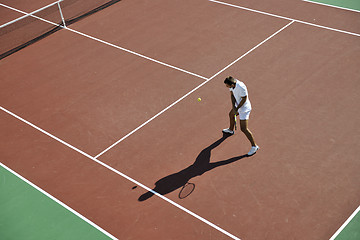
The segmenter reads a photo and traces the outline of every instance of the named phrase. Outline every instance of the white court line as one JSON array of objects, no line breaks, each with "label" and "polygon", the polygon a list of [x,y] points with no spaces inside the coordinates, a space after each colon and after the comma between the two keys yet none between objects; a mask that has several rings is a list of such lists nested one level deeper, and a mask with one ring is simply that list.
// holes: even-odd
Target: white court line
[{"label": "white court line", "polygon": [[219,1],[213,0],[207,0],[211,2],[220,4],[236,8],[262,14],[265,15],[283,19],[291,21],[295,21],[295,22],[304,24],[312,26],[329,30],[343,33],[360,37],[360,34],[342,30],[337,29],[320,25],[307,22],[299,20],[286,17],[278,15],[265,12],[248,8]]},{"label": "white court line", "polygon": [[[45,131],[31,123],[23,119],[11,112],[2,107],[1,109],[16,118],[38,130],[52,138],[58,141],[101,165],[110,170],[114,172],[144,189],[153,193],[164,200],[173,205],[184,211],[203,222],[216,229],[226,235],[234,239],[238,240],[239,238],[227,232],[214,224],[176,203],[149,188],[115,169],[93,157],[71,145]],[[201,84],[182,97],[172,104],[153,117],[123,138],[121,141],[132,134],[142,127],[173,106],[179,102],[187,96],[208,82],[227,69],[232,65],[250,53],[277,34],[290,25],[295,21],[293,20],[282,28],[260,43],[243,55],[221,70],[210,78],[209,79],[196,75],[195,76],[199,77],[207,80]],[[68,28],[63,28],[85,36],[111,46],[116,47],[120,49],[125,51],[125,49],[90,36]],[[121,142],[119,141],[115,144],[114,144],[106,150],[107,151],[118,143]],[[174,67],[164,64],[166,66],[174,68]],[[105,151],[99,154],[97,157],[104,153]],[[151,59],[146,57],[146,59],[152,60]],[[126,50],[132,53],[132,51]]]},{"label": "white court line", "polygon": [[[24,14],[26,16],[22,16],[25,17],[30,16],[34,18],[38,19],[55,26],[59,26],[60,25],[47,20],[34,15],[32,14],[34,13],[28,13],[17,9],[6,5],[1,3],[0,2],[0,6],[4,7],[17,12]],[[3,24],[1,27],[5,26],[14,21],[10,21],[10,22]],[[47,6],[43,8],[49,7],[49,6],[54,4],[54,3]],[[14,22],[16,20],[15,18]],[[55,3],[57,3],[56,1]],[[35,12],[37,12],[36,10]]]},{"label": "white court line", "polygon": [[0,6],[2,6],[12,10],[38,19],[53,25],[58,26],[62,28],[70,31],[85,37],[99,42],[104,44],[121,50],[140,57],[154,62],[173,69],[183,72],[188,74],[202,79],[207,80],[207,78],[198,74],[193,73],[189,71],[174,66],[160,61],[146,56],[133,51],[127,49],[116,45],[97,38],[86,34],[67,27],[65,27],[47,20],[28,13],[9,6],[0,3]]},{"label": "white court line", "polygon": [[92,226],[98,230],[112,239],[118,239],[112,235],[91,221],[76,211],[59,200],[36,185],[25,178],[2,163],[0,161],[0,166],[1,166],[8,171],[37,190],[63,207]]},{"label": "white court line", "polygon": [[[226,235],[235,240],[240,240],[240,239],[207,220],[194,213],[189,210],[158,193],[149,188],[126,175],[93,157],[60,139],[31,123],[11,112],[0,106],[0,109],[6,112],[16,118],[38,130],[52,138],[58,141],[81,154],[87,157],[108,169],[114,172],[144,189],[153,193],[164,200],[203,222]],[[167,110],[199,88],[205,84],[243,57],[240,57],[231,64],[226,67],[213,76],[209,79],[196,75],[201,78],[205,79],[207,80],[189,92],[172,104],[163,110],[133,131],[125,137],[129,136]],[[272,35],[249,51],[245,54],[243,56],[248,54],[267,41],[281,31],[291,24],[291,22]],[[64,29],[66,29],[82,35],[82,36],[89,37],[94,40],[107,44],[109,44],[104,41],[91,37],[87,35],[71,29],[65,27]],[[112,47],[118,47],[114,45],[110,44]],[[111,147],[115,146],[119,141],[117,143],[112,145]],[[109,147],[107,150],[111,149]]]},{"label": "white court line", "polygon": [[182,206],[171,200],[156,192],[139,182],[126,175],[119,171],[104,163],[84,152],[71,145],[49,133],[15,114],[4,108],[0,106],[0,109],[5,112],[19,120],[41,132],[59,142],[74,150],[106,168],[111,171],[119,175],[135,184],[152,193],[174,206],[194,217],[206,224],[235,240],[240,240],[240,239],[214,224],[198,215]]},{"label": "white court line", "polygon": [[209,81],[212,79],[208,79],[202,83],[183,96],[165,108],[161,111],[145,122],[139,126],[123,137],[117,141],[107,148],[97,155],[96,154],[95,159],[99,157],[114,147],[118,144],[123,141],[130,136],[146,125],[153,120],[162,114],[182,100],[195,91],[204,85]]},{"label": "white court line", "polygon": [[[18,18],[4,24],[0,26],[0,28],[2,28],[9,25],[14,23],[20,20],[30,16],[34,16],[32,15],[35,14],[47,8],[59,3],[60,2],[64,1],[62,0],[55,2],[48,5],[32,12],[24,15]],[[0,3],[0,5],[6,7],[6,5]],[[14,10],[13,8],[12,10]]]},{"label": "white court line", "polygon": [[302,0],[302,1],[315,4],[321,5],[329,7],[337,8],[339,9],[351,11],[358,12],[360,13],[360,11],[358,10],[348,8],[342,7],[337,6],[323,3],[311,1],[309,0]]},{"label": "white court line", "polygon": [[345,222],[338,230],[329,240],[334,240],[340,233],[348,224],[356,215],[360,210],[360,205],[352,214]]},{"label": "white court line", "polygon": [[[225,5],[250,11],[262,14],[279,18],[292,21],[290,24],[294,22],[302,23],[305,24],[313,26],[330,30],[348,34],[358,36],[360,36],[360,34],[358,34],[341,30],[326,27],[319,25],[314,24],[298,20],[277,15],[264,12],[239,6],[226,3],[214,0],[208,0],[208,1]],[[330,239],[330,240],[334,240],[338,235],[341,232],[360,210],[360,205],[355,211],[348,219],[338,230]]]},{"label": "white court line", "polygon": [[154,116],[138,127],[129,133],[113,144],[97,155],[94,157],[96,158],[100,157],[102,155],[124,140],[134,133],[153,120],[166,111],[179,102],[198,89],[210,81],[221,73],[240,60],[263,44],[283,30],[293,23],[295,21],[292,21],[264,40],[251,49],[231,63],[201,84],[193,89],[189,92],[170,105]]},{"label": "white court line", "polygon": [[292,21],[267,38],[254,47],[238,58],[231,63],[227,66],[211,77],[210,80],[212,79],[227,69],[240,60],[256,49],[263,44],[282,31],[293,23],[294,23],[294,20]]},{"label": "white court line", "polygon": [[180,68],[174,66],[160,61],[154,59],[138,53],[127,49],[116,45],[105,41],[95,37],[89,35],[67,27],[63,28],[65,29],[75,33],[85,37],[99,42],[104,44],[121,50],[132,54],[140,57],[154,62],[165,66],[171,68],[188,74],[202,79],[207,80],[207,78],[203,76],[196,74]]},{"label": "white court line", "polygon": [[[93,157],[62,140],[49,133],[26,120],[20,117],[6,109],[0,106],[0,109],[12,116],[32,127],[61,143],[81,154],[85,156],[115,173],[132,182],[137,185],[154,194],[176,207],[182,210],[192,216],[226,235],[235,240],[240,240],[240,239],[207,220],[203,218],[173,201],[154,191],[146,186],[124,174],[117,170]],[[195,88],[159,113],[153,117],[123,138],[124,139],[129,136],[167,110],[199,88],[204,85],[219,74],[244,57],[280,32],[294,22],[290,22],[285,26],[257,45],[242,56],[237,59],[217,73],[209,79],[204,82]],[[111,147],[115,146],[119,141],[117,143],[112,145]],[[109,150],[110,148],[106,149]]]}]

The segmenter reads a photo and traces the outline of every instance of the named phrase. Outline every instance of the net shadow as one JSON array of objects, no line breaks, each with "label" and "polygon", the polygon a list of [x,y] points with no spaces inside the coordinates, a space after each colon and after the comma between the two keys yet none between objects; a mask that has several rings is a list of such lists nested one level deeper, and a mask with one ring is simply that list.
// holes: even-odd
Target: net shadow
[{"label": "net shadow", "polygon": [[[2,47],[1,48],[0,60],[13,54],[55,33],[64,28],[63,23],[60,17],[60,12],[57,5],[49,8],[34,15],[40,18],[42,18],[57,24],[56,26],[42,21],[31,16],[28,17],[18,22],[5,27],[4,29],[0,29],[0,37],[4,39],[1,43]],[[69,26],[86,18],[117,3],[122,0],[113,0],[104,2],[104,0],[92,0],[88,1],[74,0],[64,0],[61,4],[61,8],[64,14],[65,25]],[[49,15],[52,15],[50,19]]]}]

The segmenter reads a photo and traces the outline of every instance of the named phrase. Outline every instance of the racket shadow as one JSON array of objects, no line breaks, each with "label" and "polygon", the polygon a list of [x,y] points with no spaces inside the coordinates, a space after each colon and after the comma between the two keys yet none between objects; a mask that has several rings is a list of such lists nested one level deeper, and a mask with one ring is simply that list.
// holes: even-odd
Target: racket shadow
[{"label": "racket shadow", "polygon": [[185,186],[189,181],[191,179],[197,176],[199,176],[215,168],[226,165],[230,164],[244,158],[248,157],[248,154],[231,158],[226,160],[210,163],[211,153],[212,150],[217,147],[231,135],[223,134],[222,138],[219,139],[215,142],[201,151],[197,157],[194,163],[188,167],[176,173],[167,176],[158,180],[155,184],[155,188],[141,195],[138,199],[138,201],[144,201],[155,195],[154,191],[155,192],[162,195],[165,195]]}]

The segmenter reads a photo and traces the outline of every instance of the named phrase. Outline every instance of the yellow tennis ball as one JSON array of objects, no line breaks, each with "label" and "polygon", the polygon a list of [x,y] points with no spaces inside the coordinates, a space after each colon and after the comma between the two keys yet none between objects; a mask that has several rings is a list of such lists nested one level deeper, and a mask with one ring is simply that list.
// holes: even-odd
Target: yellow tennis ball
[{"label": "yellow tennis ball", "polygon": [[200,98],[199,98],[197,99],[199,103],[202,99]]}]

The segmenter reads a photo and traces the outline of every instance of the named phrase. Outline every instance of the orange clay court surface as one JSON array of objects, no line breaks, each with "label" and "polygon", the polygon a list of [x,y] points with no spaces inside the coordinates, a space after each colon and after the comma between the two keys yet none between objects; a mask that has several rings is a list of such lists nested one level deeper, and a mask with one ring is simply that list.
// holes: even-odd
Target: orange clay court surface
[{"label": "orange clay court surface", "polygon": [[[293,0],[270,0],[264,1],[226,0],[220,3],[204,0],[123,0],[0,60],[1,102],[0,141],[1,163],[16,172],[77,212],[117,239],[206,240],[210,239],[275,240],[304,239],[309,240],[330,239],[360,204],[360,127],[360,66],[360,18],[359,13]],[[230,75],[246,83],[253,108],[249,122],[249,127],[261,149],[253,157],[245,157],[251,146],[240,130],[230,137],[223,137],[221,130],[228,127],[228,113],[231,108],[229,93],[222,81]],[[38,0],[31,4],[19,1],[1,0],[5,4],[29,13],[48,4],[52,1]],[[19,17],[20,13],[1,7],[2,24]],[[183,200],[178,193],[187,181],[195,184],[195,190]],[[153,188],[159,195],[148,194]]]}]

